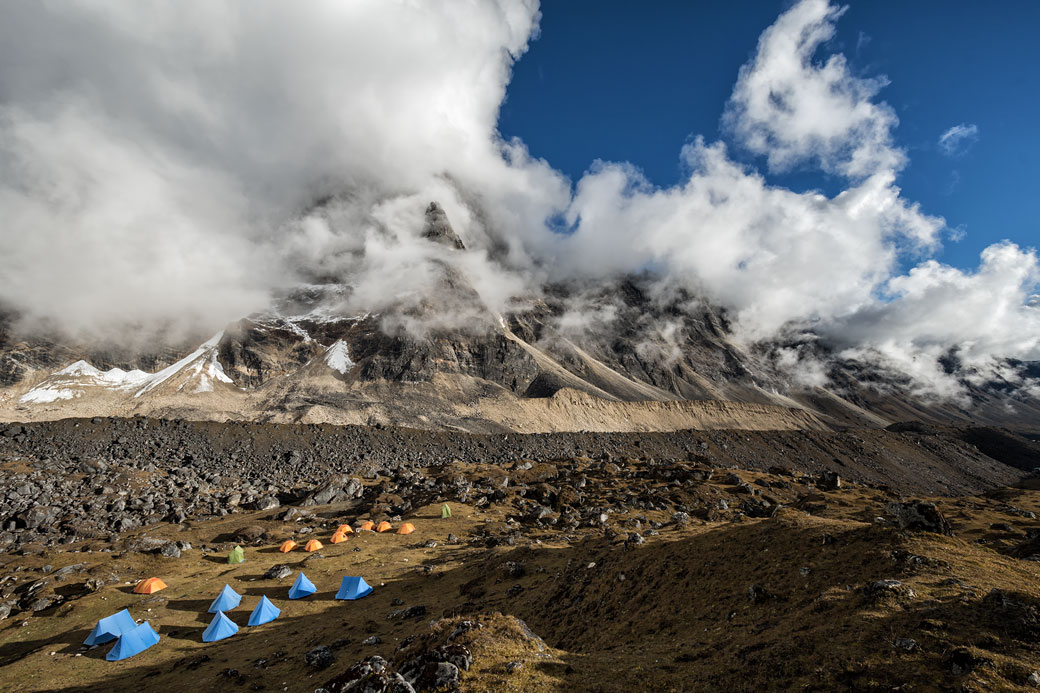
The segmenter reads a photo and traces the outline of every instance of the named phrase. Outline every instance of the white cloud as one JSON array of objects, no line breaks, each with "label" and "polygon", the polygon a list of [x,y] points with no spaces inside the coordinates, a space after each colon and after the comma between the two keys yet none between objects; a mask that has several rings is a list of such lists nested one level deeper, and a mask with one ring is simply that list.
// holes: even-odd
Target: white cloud
[{"label": "white cloud", "polygon": [[[420,224],[426,202],[439,198],[479,253],[499,239],[523,265],[531,236],[545,233],[542,220],[567,202],[567,181],[544,163],[530,160],[520,142],[502,142],[494,129],[513,60],[524,51],[538,19],[536,2],[507,0],[427,5],[405,2],[316,0],[303,6],[271,1],[219,2],[96,3],[21,3],[6,9],[0,31],[0,192],[5,218],[5,251],[0,261],[0,302],[74,330],[125,329],[137,323],[218,324],[266,304],[269,290],[296,277],[299,262],[308,261],[307,270],[353,268],[339,252],[373,243],[373,223],[398,242],[417,235],[375,219],[379,206],[395,198],[417,199],[417,213],[388,223]],[[322,228],[295,218],[321,195],[345,192],[338,223]],[[466,215],[461,192],[482,205],[484,219]]]},{"label": "white cloud", "polygon": [[857,178],[866,177],[880,171],[893,171],[903,167],[905,156],[891,144],[891,129],[899,122],[890,106],[870,100],[888,83],[885,77],[862,78],[851,75],[843,54],[833,54],[821,61],[814,57],[822,45],[835,35],[834,23],[846,10],[831,5],[825,0],[803,0],[782,15],[759,39],[757,54],[741,69],[724,120],[748,149],[766,157],[770,170],[783,171],[803,163],[819,165],[826,171]]},{"label": "white cloud", "polygon": [[941,151],[946,155],[951,157],[962,155],[978,140],[979,132],[977,125],[963,123],[951,127],[939,136],[938,145]]},{"label": "white cloud", "polygon": [[[349,279],[344,309],[375,310],[428,300],[447,271],[465,275],[479,300],[458,302],[444,319],[470,325],[475,303],[501,312],[514,294],[535,291],[546,278],[603,278],[650,268],[661,275],[659,289],[690,289],[727,309],[741,337],[751,341],[811,327],[846,350],[895,364],[921,381],[937,381],[935,358],[952,349],[980,365],[999,356],[1037,359],[1036,254],[1007,243],[990,247],[974,273],[928,261],[945,222],[904,198],[895,181],[907,158],[892,138],[897,119],[892,108],[877,99],[887,79],[853,75],[842,55],[826,53],[843,10],[823,0],[798,1],[761,35],[756,52],[740,72],[723,118],[735,144],[762,158],[767,173],[814,167],[847,181],[840,194],[799,193],[771,184],[765,174],[735,162],[724,143],[696,139],[681,152],[691,174],[679,186],[658,189],[627,163],[596,162],[574,187],[547,162],[531,158],[521,140],[503,141],[495,128],[513,64],[538,28],[535,0],[476,0],[454,3],[415,3],[402,0],[206,2],[106,3],[71,1],[11,4],[0,27],[0,202],[5,218],[0,266],[0,302],[73,330],[132,332],[127,326],[210,328],[267,304],[269,293],[291,281],[334,275]],[[469,250],[459,254],[420,240],[423,209],[430,200],[439,200]],[[610,310],[576,304],[566,319],[570,332],[610,322]],[[806,383],[819,383],[826,370],[794,353],[783,355]],[[978,128],[962,124],[943,136],[961,148]],[[544,222],[560,214],[576,231],[555,235]]]},{"label": "white cloud", "polygon": [[696,142],[684,152],[693,173],[682,186],[666,190],[653,190],[631,169],[621,165],[602,165],[580,181],[569,215],[578,227],[561,256],[570,264],[567,271],[600,274],[610,271],[632,271],[650,263],[663,268],[667,276],[734,311],[738,328],[748,339],[767,338],[790,321],[809,321],[845,313],[869,300],[874,289],[891,275],[900,243],[930,244],[942,221],[925,215],[900,198],[889,174],[877,174],[831,199],[817,193],[800,193],[769,186],[761,176],[747,171],[728,159],[724,145]]},{"label": "white cloud", "polygon": [[884,350],[893,345],[903,351],[956,349],[961,359],[973,364],[984,362],[994,355],[1014,356],[1022,359],[1040,360],[1040,309],[1030,303],[1030,295],[1040,282],[1040,264],[1035,250],[1027,250],[1007,241],[987,247],[982,253],[979,268],[973,272],[963,271],[929,259],[903,275],[892,277],[884,286],[886,297],[866,306],[833,327],[833,338],[851,345],[870,345]]}]

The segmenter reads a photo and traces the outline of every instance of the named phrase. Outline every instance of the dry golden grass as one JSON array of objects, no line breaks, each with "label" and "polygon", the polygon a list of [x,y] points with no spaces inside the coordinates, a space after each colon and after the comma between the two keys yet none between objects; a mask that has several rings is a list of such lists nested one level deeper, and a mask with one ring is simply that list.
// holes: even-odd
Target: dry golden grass
[{"label": "dry golden grass", "polygon": [[[623,542],[634,519],[666,521],[663,512],[616,512],[609,522],[620,534],[587,527],[568,533],[549,528],[525,531],[517,545],[445,544],[449,532],[463,538],[508,530],[513,500],[481,509],[453,504],[453,517],[441,520],[439,502],[421,508],[407,518],[418,530],[412,535],[361,533],[309,560],[302,550],[282,555],[276,548],[298,525],[274,520],[271,513],[237,514],[183,528],[165,525],[147,529],[150,536],[187,540],[196,546],[224,544],[240,528],[259,524],[269,535],[259,546],[246,546],[246,563],[229,566],[224,551],[206,557],[197,547],[178,560],[131,552],[101,553],[101,542],[68,546],[39,555],[5,557],[4,574],[22,567],[20,584],[42,576],[38,568],[86,562],[88,568],[48,587],[69,597],[65,604],[33,616],[16,614],[0,624],[0,677],[5,691],[187,691],[228,690],[311,691],[364,656],[405,657],[396,648],[415,635],[409,651],[436,640],[464,618],[480,621],[485,627],[464,636],[475,664],[463,677],[463,690],[715,691],[770,690],[1027,690],[1027,676],[1040,668],[1040,563],[1010,557],[1007,552],[1040,524],[1008,509],[1040,512],[1040,491],[1014,488],[981,497],[935,499],[955,528],[955,536],[904,533],[879,518],[892,494],[855,485],[831,492],[813,492],[798,503],[794,492],[769,490],[788,505],[771,518],[693,522],[684,528],[667,525],[640,547]],[[96,619],[124,608],[155,626],[163,640],[156,646],[124,662],[105,662],[108,645],[85,652],[80,644]],[[234,637],[211,645],[200,642],[209,603],[226,582],[244,595],[242,605],[228,614],[243,628]],[[371,596],[353,603],[333,600],[341,576],[361,575],[376,588]],[[264,593],[283,611],[279,620],[253,629],[244,626],[248,613]],[[324,542],[339,523],[354,519],[335,506],[322,508],[315,535]],[[286,590],[301,566],[319,590],[306,600],[288,601]],[[307,649],[332,644],[337,664],[315,672],[302,659]],[[131,581],[152,575],[164,578],[170,588],[151,596],[131,594]],[[709,482],[689,492],[699,498],[731,497],[732,488]],[[905,588],[874,597],[864,588],[884,578],[899,580]],[[121,580],[94,593],[83,590],[84,579],[114,574]],[[295,574],[281,581],[263,579],[263,573],[276,563],[289,563]],[[391,612],[416,604],[428,608],[425,618],[389,619]],[[952,664],[969,655],[980,663],[972,670],[955,676]],[[455,471],[472,476],[495,473],[493,468],[471,465]],[[609,481],[589,478],[590,505]],[[778,480],[771,475],[739,472],[745,480]],[[523,575],[507,574],[506,562],[523,563]],[[917,642],[912,651],[894,645],[901,638]],[[361,645],[372,634],[382,639],[379,645]],[[1011,531],[990,529],[995,523],[1009,523]]]}]

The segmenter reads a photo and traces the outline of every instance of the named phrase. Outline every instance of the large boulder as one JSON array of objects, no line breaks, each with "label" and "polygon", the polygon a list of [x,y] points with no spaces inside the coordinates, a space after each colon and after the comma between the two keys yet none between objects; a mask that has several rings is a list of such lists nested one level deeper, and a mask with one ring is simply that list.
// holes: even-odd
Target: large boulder
[{"label": "large boulder", "polygon": [[363,495],[364,489],[361,480],[344,474],[338,474],[331,477],[324,483],[319,486],[309,495],[305,498],[301,505],[322,505],[347,501],[359,498]]},{"label": "large boulder", "polygon": [[908,502],[890,502],[886,507],[886,512],[897,520],[901,529],[909,531],[923,531],[952,536],[953,532],[950,525],[934,503],[918,501]]}]

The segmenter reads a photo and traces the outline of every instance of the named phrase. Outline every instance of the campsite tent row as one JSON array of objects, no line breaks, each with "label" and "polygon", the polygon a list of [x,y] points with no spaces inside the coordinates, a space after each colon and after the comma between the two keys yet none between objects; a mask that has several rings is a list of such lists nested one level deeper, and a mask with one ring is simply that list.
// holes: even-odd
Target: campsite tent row
[{"label": "campsite tent row", "polygon": [[[84,643],[90,647],[115,640],[117,642],[105,657],[110,661],[116,661],[130,657],[158,643],[160,638],[148,621],[138,625],[126,609],[99,620]],[[242,597],[226,584],[207,611],[216,614],[202,636],[203,642],[214,642],[234,635],[239,627],[223,613],[238,606]],[[367,596],[373,589],[360,576],[345,576],[335,598],[342,600],[355,600]],[[251,613],[247,626],[256,626],[275,620],[282,612],[264,595]],[[301,599],[316,592],[316,587],[301,571],[288,592],[289,599]],[[166,583],[156,576],[140,580],[132,592],[139,594],[151,594],[166,588]],[[393,526],[386,520],[376,525],[370,520],[359,524],[358,529],[379,532],[393,531]],[[339,526],[329,542],[336,544],[346,540],[355,531],[347,523]],[[228,555],[228,564],[239,564],[245,561],[244,548],[236,545]],[[397,533],[406,535],[416,531],[413,523],[405,522],[397,529]],[[323,547],[320,541],[311,539],[304,547],[310,553]],[[294,541],[288,540],[281,545],[280,551],[289,552],[299,545]],[[441,519],[451,517],[451,508],[445,502],[441,509]]]},{"label": "campsite tent row", "polygon": [[[339,526],[330,539],[330,543],[335,544],[341,543],[347,540],[349,534],[353,534],[356,531],[347,524]],[[389,522],[383,521],[378,526],[370,521],[365,521],[359,524],[358,530],[369,530],[382,533],[390,531],[394,528]],[[232,565],[243,563],[245,559],[244,549],[237,545],[228,553],[227,562]],[[321,549],[325,546],[317,539],[311,539],[304,546],[304,551],[313,552]],[[282,543],[278,549],[283,553],[287,553],[300,546],[296,541],[289,539]],[[416,530],[411,522],[404,522],[395,533],[404,535],[411,534]],[[442,517],[450,517],[450,510],[446,503],[442,509]]]},{"label": "campsite tent row", "polygon": [[[372,520],[366,520],[359,523],[357,527],[357,531],[371,531],[382,533],[393,531],[393,525],[387,521],[383,521],[376,525]],[[349,535],[355,533],[355,529],[348,524],[340,524],[330,538],[330,543],[335,544],[347,541]],[[236,546],[228,555],[228,564],[238,564],[244,562],[244,551],[241,546]],[[304,546],[304,551],[313,552],[322,549],[324,545],[320,540],[311,538]],[[289,538],[280,545],[279,550],[283,553],[288,553],[299,547],[299,543]],[[413,533],[417,528],[410,522],[404,522],[397,529],[396,534],[407,535]],[[446,502],[441,509],[441,519],[452,517],[450,508]]]},{"label": "campsite tent row", "polygon": [[[89,647],[116,640],[115,644],[105,657],[109,661],[116,661],[128,658],[158,643],[160,638],[148,621],[138,625],[127,609],[100,620],[83,643]],[[236,608],[243,599],[230,585],[226,584],[210,605],[208,612],[215,614],[202,636],[203,642],[215,642],[231,636],[238,632],[239,628],[224,612]],[[355,600],[365,597],[372,592],[372,588],[361,576],[345,576],[334,598],[340,600]],[[282,611],[264,594],[249,616],[247,626],[258,626],[275,620]],[[290,588],[288,595],[289,599],[301,599],[316,592],[316,587],[301,571]],[[141,583],[159,579],[151,578]]]},{"label": "campsite tent row", "polygon": [[[338,527],[329,540],[333,545],[347,541],[349,535],[356,532],[349,524],[343,524]],[[384,521],[377,525],[370,521],[364,521],[358,526],[358,530],[367,530],[382,533],[393,531],[393,526],[388,522]],[[312,552],[323,548],[323,544],[318,539],[311,539],[304,546],[305,551]],[[279,550],[284,553],[288,553],[300,545],[290,538],[280,545]],[[395,533],[403,535],[411,534],[416,530],[411,522],[404,522]],[[450,516],[450,511],[446,516]]]}]

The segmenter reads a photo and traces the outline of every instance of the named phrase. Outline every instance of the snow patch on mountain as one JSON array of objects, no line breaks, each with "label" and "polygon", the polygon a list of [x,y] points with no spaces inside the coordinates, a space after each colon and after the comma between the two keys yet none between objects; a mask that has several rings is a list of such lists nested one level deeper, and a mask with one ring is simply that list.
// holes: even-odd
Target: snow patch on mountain
[{"label": "snow patch on mountain", "polygon": [[37,404],[50,403],[61,400],[71,399],[83,393],[64,388],[49,386],[37,386],[20,397],[18,401],[22,403],[33,403]]},{"label": "snow patch on mountain", "polygon": [[192,366],[191,377],[178,387],[179,391],[184,389],[193,379],[197,380],[196,386],[192,391],[196,393],[207,392],[213,392],[215,382],[233,383],[232,379],[227,376],[217,358],[216,350],[212,349],[205,359],[200,359]]},{"label": "snow patch on mountain", "polygon": [[338,340],[326,350],[324,357],[325,363],[331,368],[345,375],[355,364],[350,357],[348,346],[343,340]]},{"label": "snow patch on mountain", "polygon": [[114,368],[107,371],[101,371],[84,360],[79,360],[54,374],[19,398],[21,403],[49,403],[81,397],[85,388],[96,387],[123,390],[133,389],[149,378],[150,374],[139,370],[125,371],[119,368]]},{"label": "snow patch on mountain", "polygon": [[224,334],[222,330],[215,335],[192,353],[179,361],[149,377],[148,381],[133,397],[138,398],[156,388],[180,372],[192,367],[189,378],[176,389],[181,390],[193,376],[199,378],[195,392],[202,392],[213,391],[212,382],[217,381],[231,383],[232,381],[224,372],[217,359],[217,347]]}]

